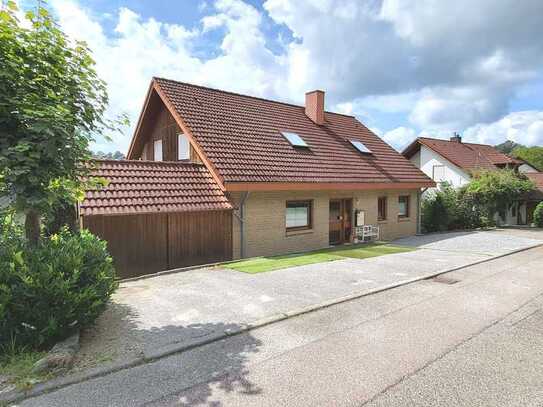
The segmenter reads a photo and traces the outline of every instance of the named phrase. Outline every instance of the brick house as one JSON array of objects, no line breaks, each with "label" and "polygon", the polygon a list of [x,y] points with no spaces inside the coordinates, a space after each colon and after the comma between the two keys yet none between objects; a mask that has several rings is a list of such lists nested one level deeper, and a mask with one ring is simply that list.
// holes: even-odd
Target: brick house
[{"label": "brick house", "polygon": [[206,262],[304,251],[353,242],[364,225],[379,228],[380,238],[386,240],[417,233],[420,189],[435,186],[434,182],[405,158],[353,117],[324,110],[324,91],[307,92],[305,107],[222,91],[154,77],[151,84],[125,161],[98,161],[94,173],[111,181],[103,190],[89,191],[80,208],[83,224],[107,240],[123,277]]}]

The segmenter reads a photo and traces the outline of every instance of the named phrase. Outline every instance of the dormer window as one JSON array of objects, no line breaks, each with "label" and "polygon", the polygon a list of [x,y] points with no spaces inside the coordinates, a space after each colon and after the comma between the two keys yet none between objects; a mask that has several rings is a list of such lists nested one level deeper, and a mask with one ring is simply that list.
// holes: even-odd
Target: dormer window
[{"label": "dormer window", "polygon": [[154,143],[154,161],[163,161],[163,157],[162,140],[155,140]]},{"label": "dormer window", "polygon": [[356,140],[350,140],[350,142],[360,153],[365,154],[373,154],[371,150],[367,147],[360,141]]},{"label": "dormer window", "polygon": [[281,133],[293,147],[302,147],[307,148],[309,147],[305,141],[296,133],[290,132],[281,132]]},{"label": "dormer window", "polygon": [[190,158],[190,144],[188,139],[186,135],[182,134],[178,134],[178,160],[189,160]]}]

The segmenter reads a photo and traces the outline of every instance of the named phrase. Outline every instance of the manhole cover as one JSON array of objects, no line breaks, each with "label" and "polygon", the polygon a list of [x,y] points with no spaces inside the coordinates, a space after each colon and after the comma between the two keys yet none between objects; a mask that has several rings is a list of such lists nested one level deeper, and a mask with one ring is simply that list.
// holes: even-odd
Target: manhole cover
[{"label": "manhole cover", "polygon": [[442,276],[438,276],[430,279],[432,281],[438,283],[446,284],[450,285],[458,283],[460,280],[455,279],[453,278]]}]

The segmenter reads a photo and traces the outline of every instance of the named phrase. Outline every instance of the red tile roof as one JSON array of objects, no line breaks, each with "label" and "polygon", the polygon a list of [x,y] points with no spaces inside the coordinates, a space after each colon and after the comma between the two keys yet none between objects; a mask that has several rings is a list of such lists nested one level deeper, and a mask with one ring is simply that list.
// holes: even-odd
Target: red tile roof
[{"label": "red tile roof", "polygon": [[543,193],[543,172],[530,172],[526,173],[523,173],[536,184],[537,189],[541,190]]},{"label": "red tile roof", "polygon": [[[304,107],[222,91],[164,79],[155,79],[155,84],[190,130],[196,141],[225,183],[243,182],[312,183],[433,183],[427,176],[353,117],[335,113],[325,112],[325,125],[316,125],[306,116]],[[294,147],[279,133],[283,131],[296,132],[310,145],[308,149]],[[349,140],[360,140],[372,151],[374,155],[362,155],[350,144]]]},{"label": "red tile roof", "polygon": [[145,161],[113,160],[95,160],[96,167],[92,169],[91,175],[95,177],[103,177],[109,181],[108,186],[95,190],[87,190],[85,199],[80,205],[80,214],[85,216],[142,213],[218,210],[232,209],[231,205],[205,166],[199,164]]},{"label": "red tile roof", "polygon": [[420,145],[424,145],[436,152],[449,161],[461,168],[467,171],[479,169],[493,170],[497,169],[499,165],[510,164],[521,164],[521,162],[502,153],[490,145],[479,144],[460,142],[422,137],[419,137],[409,146],[403,152],[404,155],[409,158],[420,149]]},{"label": "red tile roof", "polygon": [[494,147],[490,145],[469,143],[466,143],[469,147],[475,151],[479,152],[495,165],[499,165],[510,164],[518,165],[522,164],[522,161],[509,156],[501,152]]}]

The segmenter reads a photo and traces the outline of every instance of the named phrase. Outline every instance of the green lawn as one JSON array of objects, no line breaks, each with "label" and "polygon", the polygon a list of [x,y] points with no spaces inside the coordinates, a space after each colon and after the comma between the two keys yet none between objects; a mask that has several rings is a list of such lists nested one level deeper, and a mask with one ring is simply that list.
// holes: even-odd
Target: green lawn
[{"label": "green lawn", "polygon": [[385,244],[376,243],[374,244],[369,244],[337,247],[299,254],[295,254],[267,257],[258,257],[240,261],[224,264],[223,267],[246,273],[253,274],[286,268],[349,258],[354,258],[361,259],[396,253],[401,253],[415,250],[415,249]]}]

